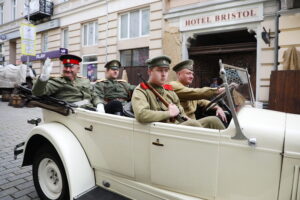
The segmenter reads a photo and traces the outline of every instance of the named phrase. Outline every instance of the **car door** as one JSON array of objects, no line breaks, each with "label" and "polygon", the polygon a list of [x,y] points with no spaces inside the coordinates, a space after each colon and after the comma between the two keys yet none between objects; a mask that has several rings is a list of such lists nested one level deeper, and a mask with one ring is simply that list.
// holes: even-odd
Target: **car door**
[{"label": "car door", "polygon": [[105,114],[101,114],[93,112],[77,112],[77,123],[84,129],[83,133],[85,137],[82,137],[81,142],[84,147],[92,166],[95,170],[96,174],[103,172],[108,172],[114,174],[118,174],[130,177],[134,177],[134,164],[133,145],[134,141],[133,128],[134,119],[115,115]]},{"label": "car door", "polygon": [[207,199],[213,199],[216,193],[218,162],[220,135],[218,130],[169,124],[159,123],[153,123],[150,129],[150,175],[151,183],[163,188],[182,193]]}]

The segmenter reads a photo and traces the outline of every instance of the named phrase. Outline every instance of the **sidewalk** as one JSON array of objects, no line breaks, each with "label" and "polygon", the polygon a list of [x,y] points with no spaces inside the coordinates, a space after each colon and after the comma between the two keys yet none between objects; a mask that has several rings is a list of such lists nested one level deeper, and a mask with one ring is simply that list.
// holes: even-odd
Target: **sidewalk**
[{"label": "sidewalk", "polygon": [[34,200],[38,199],[36,191],[33,185],[32,176],[32,166],[21,167],[21,158],[23,154],[19,155],[17,160],[14,160],[13,155],[13,149],[15,145],[24,141],[27,135],[34,125],[28,124],[26,120],[37,117],[42,117],[41,110],[40,108],[16,108],[9,106],[7,102],[0,101],[0,200]]}]

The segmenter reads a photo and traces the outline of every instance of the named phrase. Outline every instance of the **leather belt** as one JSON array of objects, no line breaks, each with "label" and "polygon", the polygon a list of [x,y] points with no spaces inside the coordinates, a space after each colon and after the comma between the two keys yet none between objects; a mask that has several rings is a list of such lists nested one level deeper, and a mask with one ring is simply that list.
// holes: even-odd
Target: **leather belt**
[{"label": "leather belt", "polygon": [[112,99],[104,98],[104,101],[108,103],[109,102],[115,100],[122,101],[120,102],[127,101],[127,99],[125,98],[116,98]]}]

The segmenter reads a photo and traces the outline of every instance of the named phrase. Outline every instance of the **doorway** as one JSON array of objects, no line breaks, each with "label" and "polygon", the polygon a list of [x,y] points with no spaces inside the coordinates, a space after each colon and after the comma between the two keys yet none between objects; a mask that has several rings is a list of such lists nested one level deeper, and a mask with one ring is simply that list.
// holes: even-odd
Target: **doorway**
[{"label": "doorway", "polygon": [[[253,89],[255,95],[256,81],[256,52],[257,44],[256,40],[255,35],[251,34],[246,30],[241,30],[229,32],[203,35],[199,35],[189,41],[191,45],[188,50],[190,59],[194,60],[194,68],[195,78],[193,84],[194,87],[209,87],[212,82],[214,78],[219,78],[219,59],[222,59],[222,62],[227,64],[232,65],[243,68],[247,68],[250,75],[250,79]],[[220,78],[217,83],[221,83]]]},{"label": "doorway", "polygon": [[7,64],[12,64],[16,65],[16,41],[14,40],[10,40],[9,43],[9,63]]}]

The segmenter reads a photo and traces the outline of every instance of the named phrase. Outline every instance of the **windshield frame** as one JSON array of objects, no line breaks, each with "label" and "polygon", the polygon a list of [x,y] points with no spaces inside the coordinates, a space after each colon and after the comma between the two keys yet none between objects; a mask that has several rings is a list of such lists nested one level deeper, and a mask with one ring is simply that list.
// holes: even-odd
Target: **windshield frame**
[{"label": "windshield frame", "polygon": [[[247,68],[243,69],[245,68],[241,68],[231,65],[227,65],[229,64],[222,63],[224,67],[224,69],[227,68],[233,69],[237,71],[241,71],[245,73],[247,80],[248,87],[248,91],[250,98],[250,102],[253,108],[254,106],[255,108],[255,102],[254,95],[251,82],[250,80],[250,76],[248,72],[248,69]],[[227,73],[226,76],[227,78]],[[228,81],[228,78],[227,79]]]},{"label": "windshield frame", "polygon": [[[236,134],[230,138],[240,140],[249,140],[244,134],[241,128],[238,120],[237,115],[233,101],[233,97],[232,97],[228,82],[227,80],[226,71],[223,64],[221,59],[219,60],[220,72],[220,77],[222,78],[224,87],[225,87],[226,96],[228,101],[229,106],[231,111],[232,117],[234,121],[236,129]],[[235,69],[240,70],[240,68],[235,67]],[[246,70],[247,74],[249,73]],[[249,77],[248,80],[249,82]],[[251,85],[250,86],[251,88]]]}]

